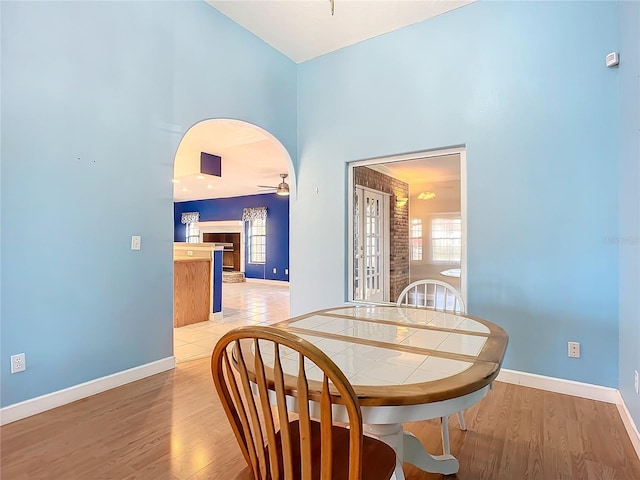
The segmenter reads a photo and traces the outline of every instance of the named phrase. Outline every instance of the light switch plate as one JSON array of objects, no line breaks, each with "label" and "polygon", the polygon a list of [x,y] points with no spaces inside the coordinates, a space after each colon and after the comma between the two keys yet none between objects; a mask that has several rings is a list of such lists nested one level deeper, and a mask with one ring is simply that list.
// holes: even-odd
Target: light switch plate
[{"label": "light switch plate", "polygon": [[608,54],[607,53],[605,60],[606,66],[609,67],[615,67],[619,65],[619,54],[616,52],[612,52]]}]

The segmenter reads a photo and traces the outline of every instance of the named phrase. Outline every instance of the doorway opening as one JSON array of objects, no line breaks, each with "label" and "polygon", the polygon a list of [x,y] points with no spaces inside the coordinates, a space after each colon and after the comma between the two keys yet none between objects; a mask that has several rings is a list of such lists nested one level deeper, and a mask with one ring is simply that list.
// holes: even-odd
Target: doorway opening
[{"label": "doorway opening", "polygon": [[[195,124],[184,135],[176,151],[173,176],[174,193],[174,354],[178,362],[209,355],[217,337],[229,329],[239,325],[270,322],[283,317],[283,312],[289,312],[288,280],[289,270],[289,198],[296,193],[295,177],[290,156],[280,141],[264,129],[246,122],[232,119],[210,119]],[[252,224],[257,218],[263,222],[261,257],[255,256],[256,242],[251,243]],[[261,286],[248,281],[264,282]],[[273,301],[267,307],[269,296]]]},{"label": "doorway opening", "polygon": [[466,156],[464,147],[351,162],[348,169],[349,194],[348,201],[348,241],[349,247],[347,301],[377,303],[395,303],[400,292],[412,282],[423,279],[436,279],[450,284],[466,299]]}]

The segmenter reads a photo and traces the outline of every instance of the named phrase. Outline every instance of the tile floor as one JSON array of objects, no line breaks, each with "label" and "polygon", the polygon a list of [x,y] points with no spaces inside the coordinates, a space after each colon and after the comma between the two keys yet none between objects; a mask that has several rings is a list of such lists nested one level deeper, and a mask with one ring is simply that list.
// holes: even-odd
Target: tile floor
[{"label": "tile floor", "polygon": [[174,329],[174,353],[177,362],[187,361],[210,356],[216,342],[223,334],[232,328],[242,325],[271,324],[289,318],[289,288],[288,284],[274,282],[270,283],[254,282],[248,281],[241,283],[223,283],[223,318],[218,321],[207,321]]}]

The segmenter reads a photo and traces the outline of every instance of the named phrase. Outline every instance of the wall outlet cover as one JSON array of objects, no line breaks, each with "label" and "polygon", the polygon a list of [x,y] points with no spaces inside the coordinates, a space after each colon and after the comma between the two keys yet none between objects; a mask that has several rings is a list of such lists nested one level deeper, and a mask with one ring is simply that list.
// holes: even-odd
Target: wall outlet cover
[{"label": "wall outlet cover", "polygon": [[19,354],[13,355],[11,357],[11,372],[12,374],[24,371],[26,370],[26,358],[24,352]]},{"label": "wall outlet cover", "polygon": [[568,356],[571,358],[580,358],[580,343],[576,342],[568,342]]}]

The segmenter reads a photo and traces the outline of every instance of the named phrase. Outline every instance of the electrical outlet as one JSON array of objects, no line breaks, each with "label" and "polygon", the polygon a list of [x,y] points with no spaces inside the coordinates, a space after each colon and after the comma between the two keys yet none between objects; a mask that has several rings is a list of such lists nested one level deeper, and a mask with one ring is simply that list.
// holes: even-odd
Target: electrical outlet
[{"label": "electrical outlet", "polygon": [[580,343],[576,342],[568,342],[568,356],[571,358],[580,358]]},{"label": "electrical outlet", "polygon": [[285,275],[288,275],[289,274],[289,270],[287,269],[285,269]]},{"label": "electrical outlet", "polygon": [[21,354],[11,355],[11,372],[12,374],[20,372],[26,370],[26,364],[25,353],[19,353]]},{"label": "electrical outlet", "polygon": [[639,394],[639,373],[636,369],[634,372],[634,385],[635,393],[638,394]]},{"label": "electrical outlet", "polygon": [[273,273],[276,274],[277,273],[277,269],[275,268],[273,268]]},{"label": "electrical outlet", "polygon": [[131,237],[131,250],[140,250],[141,248],[141,236],[135,235]]}]

